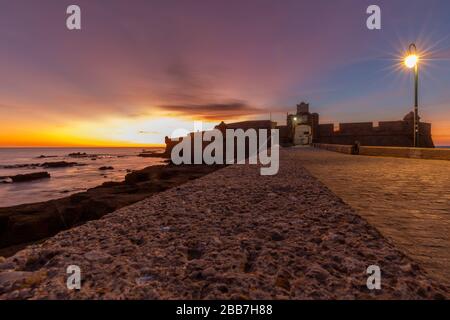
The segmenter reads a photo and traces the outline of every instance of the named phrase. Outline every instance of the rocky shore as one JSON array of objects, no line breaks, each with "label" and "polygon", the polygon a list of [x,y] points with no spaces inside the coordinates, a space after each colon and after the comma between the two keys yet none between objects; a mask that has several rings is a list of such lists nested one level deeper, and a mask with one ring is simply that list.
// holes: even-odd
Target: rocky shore
[{"label": "rocky shore", "polygon": [[[207,174],[219,168],[207,166],[174,166],[169,164],[153,166],[127,174],[124,182],[106,182],[98,187],[60,199],[40,203],[28,204],[5,208],[0,208],[0,256],[8,256],[21,249],[21,245],[53,236],[59,231],[69,229],[90,220],[97,219],[122,207],[132,204],[158,192],[174,187]],[[27,181],[49,177],[48,173],[34,173],[27,175],[19,175],[12,177],[15,182]],[[98,170],[111,170],[113,167],[102,167]]]},{"label": "rocky shore", "polygon": [[[28,164],[6,165],[0,166],[1,169],[38,169],[36,168],[52,169],[65,168],[77,166],[83,166],[87,165],[75,162],[59,161],[54,162],[34,163]],[[0,176],[0,183],[19,183],[26,182],[43,179],[49,178],[52,176],[46,170],[41,172],[37,172],[22,174],[4,176]],[[39,158],[41,159],[47,157],[42,154]]]},{"label": "rocky shore", "polygon": [[[276,176],[260,176],[258,166],[234,165],[168,190],[76,228],[62,232],[41,244],[31,246],[0,263],[0,299],[440,299],[449,298],[449,288],[431,280],[422,268],[400,251],[339,198],[305,170],[286,149],[281,152],[280,171]],[[68,265],[77,265],[81,268],[82,290],[68,290],[66,286]],[[381,290],[369,290],[366,285],[368,275],[366,271],[371,264],[381,267]],[[131,179],[141,180],[139,174]]]}]

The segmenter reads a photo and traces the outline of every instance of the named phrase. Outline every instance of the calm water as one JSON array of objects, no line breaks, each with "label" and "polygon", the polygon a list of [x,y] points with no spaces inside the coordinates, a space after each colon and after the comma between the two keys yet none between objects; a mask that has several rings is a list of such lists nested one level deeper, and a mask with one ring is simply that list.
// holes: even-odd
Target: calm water
[{"label": "calm water", "polygon": [[[10,148],[0,148],[0,176],[12,176],[18,174],[46,171],[50,173],[51,178],[22,183],[0,183],[0,207],[6,207],[21,204],[39,202],[59,198],[97,186],[107,181],[122,181],[129,170],[136,170],[162,163],[163,159],[137,157],[142,152],[142,148]],[[4,165],[32,164],[57,161],[75,162],[87,165],[62,168],[23,168],[5,169]],[[95,161],[93,157],[81,158],[74,158],[67,155],[79,152],[97,156]],[[101,166],[111,166],[115,170],[99,171]],[[41,155],[56,157],[40,159]]]}]

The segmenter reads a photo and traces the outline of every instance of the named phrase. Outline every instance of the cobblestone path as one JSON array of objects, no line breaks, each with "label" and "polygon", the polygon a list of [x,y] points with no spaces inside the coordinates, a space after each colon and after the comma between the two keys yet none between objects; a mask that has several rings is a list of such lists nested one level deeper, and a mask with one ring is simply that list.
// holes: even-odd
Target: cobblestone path
[{"label": "cobblestone path", "polygon": [[450,161],[358,156],[353,156],[311,148],[291,149],[298,159],[300,164],[304,166],[315,176],[324,183],[337,195],[359,212],[365,219],[396,244],[398,248],[418,262],[435,278],[448,284],[450,283]]}]

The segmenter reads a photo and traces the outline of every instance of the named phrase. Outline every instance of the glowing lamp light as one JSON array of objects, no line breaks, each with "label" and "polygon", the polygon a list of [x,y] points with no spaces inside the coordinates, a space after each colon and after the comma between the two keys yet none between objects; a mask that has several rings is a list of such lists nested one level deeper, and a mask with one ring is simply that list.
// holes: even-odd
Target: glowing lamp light
[{"label": "glowing lamp light", "polygon": [[417,48],[415,43],[411,43],[409,47],[408,53],[404,61],[406,67],[410,69],[414,69],[414,110],[414,120],[413,143],[413,147],[419,147],[419,122],[418,109],[418,105],[419,69],[418,65],[419,61],[419,57],[417,54]]},{"label": "glowing lamp light", "polygon": [[296,121],[297,121],[297,117],[294,117],[293,120]]},{"label": "glowing lamp light", "polygon": [[413,54],[406,57],[404,62],[405,62],[406,67],[411,69],[412,68],[416,67],[416,66],[418,63],[419,59],[417,55],[416,55]]}]

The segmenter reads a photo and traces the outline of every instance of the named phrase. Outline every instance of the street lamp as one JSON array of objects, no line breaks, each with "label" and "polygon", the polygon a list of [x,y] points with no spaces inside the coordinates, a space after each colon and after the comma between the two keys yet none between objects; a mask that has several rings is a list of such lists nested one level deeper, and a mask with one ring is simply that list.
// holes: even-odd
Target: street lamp
[{"label": "street lamp", "polygon": [[412,69],[414,68],[415,78],[415,89],[414,93],[415,97],[414,114],[414,147],[418,147],[419,143],[419,127],[418,104],[418,82],[419,78],[418,71],[419,56],[417,54],[417,50],[416,46],[413,42],[409,47],[408,54],[404,62],[407,68]]}]

